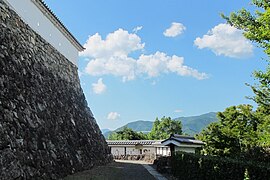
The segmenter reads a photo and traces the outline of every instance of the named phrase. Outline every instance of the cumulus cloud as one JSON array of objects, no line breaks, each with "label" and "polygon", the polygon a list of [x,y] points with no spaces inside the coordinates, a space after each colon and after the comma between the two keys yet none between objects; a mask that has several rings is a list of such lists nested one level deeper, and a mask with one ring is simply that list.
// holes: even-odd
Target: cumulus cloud
[{"label": "cumulus cloud", "polygon": [[132,33],[129,33],[122,29],[120,29],[112,33],[111,33],[103,40],[99,34],[96,34],[92,36],[89,36],[89,38],[84,46],[86,50],[80,54],[80,55],[90,59],[85,69],[85,73],[95,76],[110,75],[121,77],[124,82],[126,81],[133,80],[140,76],[156,77],[164,73],[175,73],[181,76],[190,76],[196,78],[200,80],[208,77],[206,73],[201,73],[197,70],[190,67],[184,65],[184,58],[175,55],[171,56],[161,52],[157,51],[156,53],[148,55],[142,54],[137,58],[129,57],[130,53],[140,50],[144,49],[144,43],[141,42],[141,38],[137,35]]},{"label": "cumulus cloud", "polygon": [[118,76],[122,77],[123,81],[131,80],[135,79],[135,75],[136,61],[133,59],[126,56],[111,56],[113,57],[103,58],[97,58],[92,60],[87,64],[86,69],[85,69],[87,73],[94,76],[111,75]]},{"label": "cumulus cloud", "polygon": [[245,58],[251,56],[253,53],[253,47],[251,43],[243,36],[242,31],[239,30],[233,27],[228,24],[219,24],[213,28],[205,35],[201,38],[199,37],[195,39],[194,43],[199,49],[208,48],[212,50],[216,55],[222,55],[235,58]]},{"label": "cumulus cloud", "polygon": [[108,112],[107,119],[110,120],[115,120],[119,118],[120,118],[120,114],[116,112],[110,112],[109,114]]},{"label": "cumulus cloud", "polygon": [[135,34],[136,33],[142,29],[144,27],[140,26],[138,26],[136,27],[132,30]]},{"label": "cumulus cloud", "polygon": [[105,58],[117,56],[117,57],[126,56],[130,53],[134,51],[139,50],[144,48],[144,43],[141,43],[141,39],[138,35],[130,33],[129,32],[122,29],[119,29],[114,32],[109,34],[108,34],[105,40],[102,40],[102,37],[97,33],[94,35],[89,37],[86,43],[84,46],[86,49],[82,52],[79,54],[82,56],[96,58]]},{"label": "cumulus cloud", "polygon": [[106,90],[106,86],[103,82],[102,78],[99,78],[97,82],[98,83],[93,83],[92,85],[92,89],[95,94],[101,94],[105,92]]},{"label": "cumulus cloud", "polygon": [[200,80],[208,78],[208,75],[205,73],[201,73],[194,69],[185,65],[184,64],[184,58],[175,55],[171,56],[169,56],[164,53],[158,51],[154,54],[148,55],[141,55],[138,60],[137,62],[138,68],[138,72],[143,74],[144,73],[148,75],[150,77],[156,77],[160,75],[162,73],[171,73],[169,72],[175,73],[181,76],[190,76]]},{"label": "cumulus cloud", "polygon": [[186,28],[182,23],[173,22],[170,27],[163,32],[164,36],[169,37],[175,37],[183,33]]}]

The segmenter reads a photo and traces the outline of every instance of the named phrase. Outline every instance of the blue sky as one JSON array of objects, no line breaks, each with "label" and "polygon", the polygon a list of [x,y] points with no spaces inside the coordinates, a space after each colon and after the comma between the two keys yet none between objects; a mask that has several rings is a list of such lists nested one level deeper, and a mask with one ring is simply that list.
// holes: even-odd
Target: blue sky
[{"label": "blue sky", "polygon": [[254,104],[244,97],[252,95],[251,89],[244,84],[255,82],[251,75],[254,70],[264,69],[266,63],[260,59],[264,57],[261,50],[244,38],[241,32],[225,24],[224,20],[220,17],[220,13],[228,14],[242,8],[253,8],[248,1],[240,0],[236,1],[228,0],[211,1],[207,0],[200,1],[194,0],[185,1],[175,0],[138,0],[134,1],[114,0],[103,0],[95,1],[84,0],[78,1],[44,0],[71,32],[86,48],[85,52],[80,54],[79,63],[79,70],[82,87],[89,105],[100,127],[104,128],[115,129],[129,122],[137,120],[153,120],[157,117],[167,116],[174,117],[198,115],[209,112],[223,111],[227,106],[250,103]]}]

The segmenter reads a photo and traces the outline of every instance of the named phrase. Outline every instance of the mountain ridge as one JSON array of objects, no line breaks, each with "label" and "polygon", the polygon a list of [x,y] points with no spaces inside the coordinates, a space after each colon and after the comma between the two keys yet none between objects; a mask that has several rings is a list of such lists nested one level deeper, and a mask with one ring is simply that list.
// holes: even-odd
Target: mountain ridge
[{"label": "mountain ridge", "polygon": [[[207,113],[196,116],[180,117],[172,119],[175,120],[181,120],[183,133],[188,134],[194,136],[194,135],[199,133],[208,125],[213,122],[217,121],[216,112],[211,112]],[[152,128],[153,124],[154,121],[138,120],[136,121],[135,121],[128,123],[125,125],[118,128],[113,131],[107,131],[104,133],[103,134],[106,139],[107,139],[110,134],[124,129],[124,127],[128,127],[137,132],[150,132]]]}]

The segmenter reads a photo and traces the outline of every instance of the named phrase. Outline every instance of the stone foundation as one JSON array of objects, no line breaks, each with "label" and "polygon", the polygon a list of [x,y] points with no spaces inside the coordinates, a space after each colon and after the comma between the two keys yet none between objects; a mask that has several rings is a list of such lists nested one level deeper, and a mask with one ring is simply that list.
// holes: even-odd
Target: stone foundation
[{"label": "stone foundation", "polygon": [[76,172],[91,168],[96,165],[103,164],[111,161],[110,153],[105,140],[88,106],[80,85],[76,67],[36,33],[20,19],[18,15],[13,11],[1,0],[0,1],[0,175],[1,179],[57,179]]}]

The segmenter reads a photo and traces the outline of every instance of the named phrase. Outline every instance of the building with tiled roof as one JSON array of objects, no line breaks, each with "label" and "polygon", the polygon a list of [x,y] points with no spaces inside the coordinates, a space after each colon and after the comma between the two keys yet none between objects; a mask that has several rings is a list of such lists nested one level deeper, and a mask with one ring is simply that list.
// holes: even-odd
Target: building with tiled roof
[{"label": "building with tiled roof", "polygon": [[116,156],[127,155],[139,155],[146,154],[161,155],[166,156],[170,155],[169,147],[165,146],[161,144],[161,140],[107,140],[107,143],[110,148],[112,155]]},{"label": "building with tiled roof", "polygon": [[204,142],[197,140],[193,137],[181,135],[176,134],[172,134],[168,139],[162,141],[161,143],[162,145],[170,147],[170,150],[171,152],[180,151],[191,153],[195,153],[195,149],[197,148],[201,148],[204,144]]},{"label": "building with tiled roof", "polygon": [[157,141],[153,140],[116,140],[118,141],[114,140],[107,140],[107,144],[110,145],[135,145],[139,144],[144,145],[151,145]]},{"label": "building with tiled roof", "polygon": [[149,154],[153,154],[154,156],[158,155],[167,156],[171,155],[172,150],[173,151],[181,151],[191,153],[195,153],[195,149],[201,147],[205,144],[201,141],[197,140],[193,137],[174,134],[175,135],[171,135],[169,139],[163,140],[107,140],[107,143],[111,150],[112,155],[116,156],[123,155],[134,155]]},{"label": "building with tiled roof", "polygon": [[72,63],[77,66],[77,63],[79,52],[84,50],[83,46],[79,42],[64,25],[42,0],[4,0],[9,6],[11,8],[20,16],[23,21],[27,24],[44,39],[49,43],[63,55]]}]

